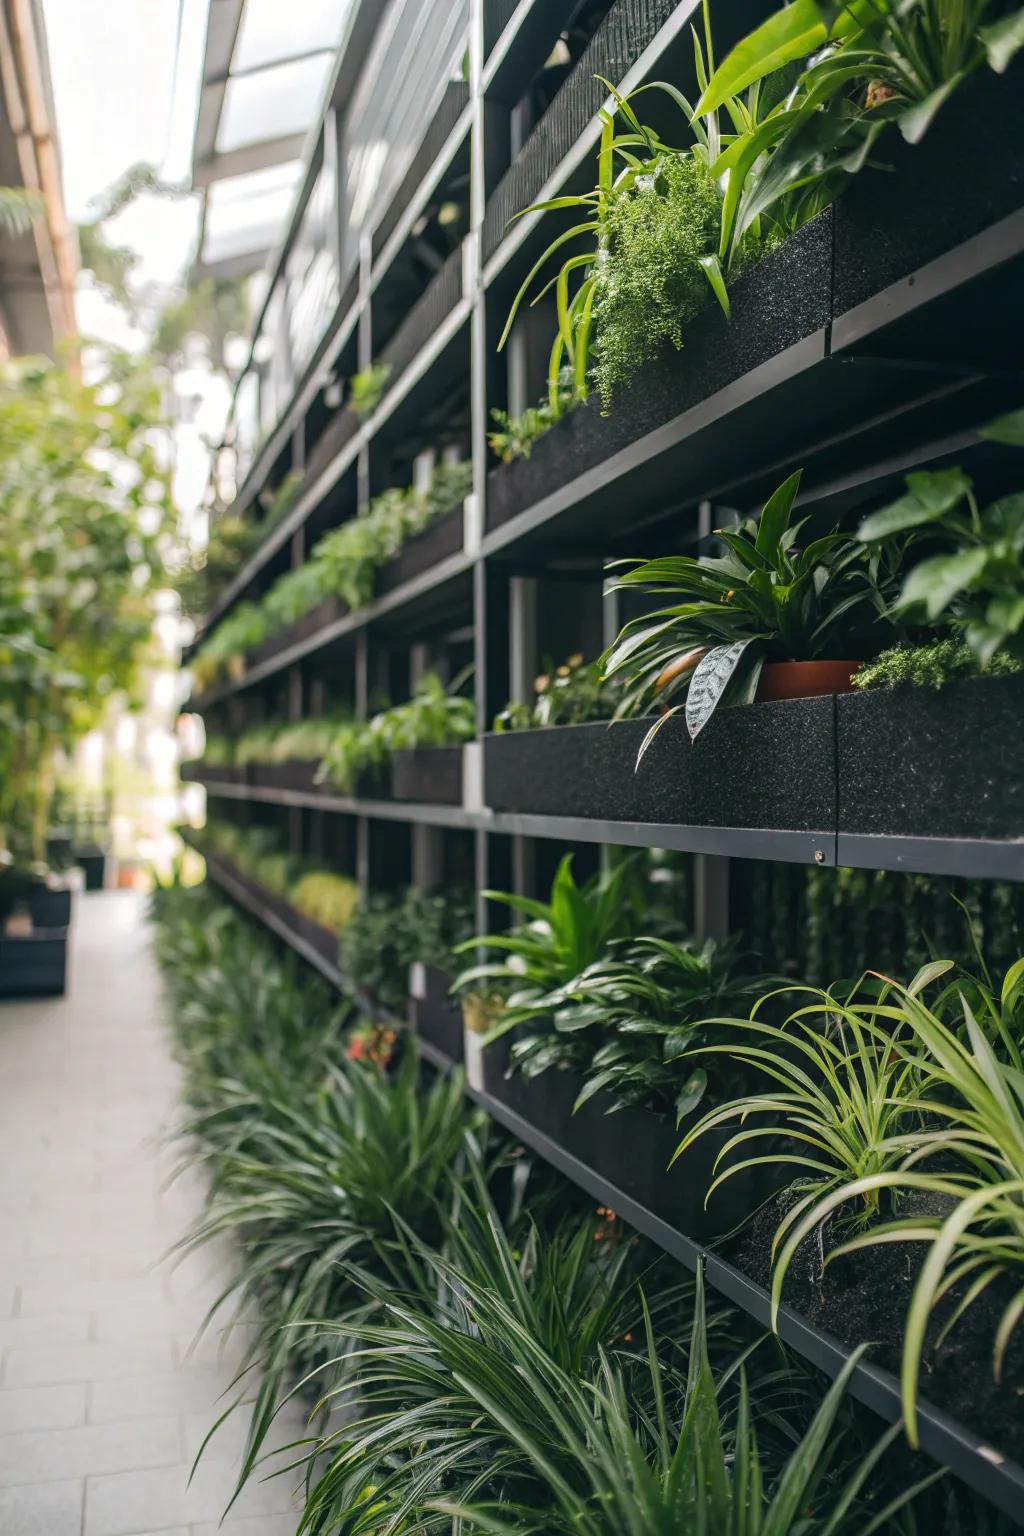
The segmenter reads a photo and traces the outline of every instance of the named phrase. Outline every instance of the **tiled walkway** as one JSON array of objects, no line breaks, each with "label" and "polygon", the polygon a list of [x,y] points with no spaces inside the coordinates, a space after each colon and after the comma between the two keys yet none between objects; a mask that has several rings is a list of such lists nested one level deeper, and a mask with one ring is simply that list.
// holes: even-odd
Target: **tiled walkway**
[{"label": "tiled walkway", "polygon": [[[69,992],[64,1000],[0,1003],[0,1536],[212,1536],[233,1488],[243,1421],[224,1426],[188,1487],[188,1470],[199,1442],[217,1415],[216,1401],[232,1380],[240,1342],[208,1335],[190,1352],[198,1324],[220,1288],[226,1258],[208,1251],[175,1268],[160,1260],[193,1221],[202,1195],[196,1184],[165,1186],[172,1158],[153,1141],[177,1115],[176,1076],[161,1023],[158,975],[147,945],[144,897],[112,892],[78,897]],[[226,1536],[290,1536],[296,1529],[291,1475],[248,1486],[223,1527]]]}]

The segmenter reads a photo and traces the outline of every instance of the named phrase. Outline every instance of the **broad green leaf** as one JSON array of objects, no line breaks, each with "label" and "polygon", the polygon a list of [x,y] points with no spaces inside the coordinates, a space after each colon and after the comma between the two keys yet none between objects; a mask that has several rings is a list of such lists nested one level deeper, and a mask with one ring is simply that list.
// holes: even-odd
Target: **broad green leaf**
[{"label": "broad green leaf", "polygon": [[1000,416],[979,430],[979,435],[987,439],[1016,446],[1024,447],[1024,408]]},{"label": "broad green leaf", "polygon": [[923,605],[930,619],[937,619],[959,593],[966,590],[987,565],[990,553],[984,548],[970,548],[951,555],[937,556],[922,562],[912,570],[904,585],[898,604],[901,609]]},{"label": "broad green leaf", "polygon": [[764,506],[758,525],[755,547],[758,553],[773,563],[777,555],[781,538],[789,523],[793,507],[802,478],[802,470],[797,470],[779,486]]},{"label": "broad green leaf", "polygon": [[939,518],[959,504],[972,488],[972,482],[959,467],[945,470],[915,472],[906,477],[907,490],[904,495],[888,506],[870,515],[861,524],[856,537],[862,542],[874,542],[914,527],[922,526]]}]

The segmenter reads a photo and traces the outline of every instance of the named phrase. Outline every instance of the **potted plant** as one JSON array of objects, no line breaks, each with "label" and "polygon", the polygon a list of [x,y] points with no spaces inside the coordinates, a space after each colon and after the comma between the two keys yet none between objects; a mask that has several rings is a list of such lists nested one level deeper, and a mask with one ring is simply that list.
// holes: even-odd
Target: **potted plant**
[{"label": "potted plant", "polygon": [[691,741],[699,737],[720,705],[815,697],[849,690],[861,661],[876,654],[895,633],[887,611],[896,592],[896,561],[887,541],[874,550],[835,529],[816,538],[793,514],[802,472],[796,471],[773,493],[759,517],[717,532],[726,552],[718,556],[672,556],[638,562],[619,577],[619,588],[675,601],[628,623],[604,657],[605,672],[626,678],[627,692],[618,712],[622,716],[659,711],[638,753],[638,764],[662,726],[683,704],[671,702],[685,696],[685,720]]}]

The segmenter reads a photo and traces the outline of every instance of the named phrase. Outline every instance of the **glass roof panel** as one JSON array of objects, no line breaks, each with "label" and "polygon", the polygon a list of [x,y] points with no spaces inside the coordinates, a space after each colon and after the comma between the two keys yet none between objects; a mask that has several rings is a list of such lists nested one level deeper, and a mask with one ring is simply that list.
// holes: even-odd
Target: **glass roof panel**
[{"label": "glass roof panel", "polygon": [[233,71],[247,70],[322,49],[333,49],[338,43],[351,6],[351,0],[262,0],[246,0],[231,67]]},{"label": "glass roof panel", "polygon": [[303,171],[302,161],[292,161],[281,165],[226,179],[211,187],[208,194],[204,242],[202,258],[206,264],[228,259],[253,251],[264,252],[273,245],[288,218]]},{"label": "glass roof panel", "polygon": [[247,145],[306,131],[318,116],[333,56],[328,52],[312,57],[272,66],[248,75],[228,78],[216,145],[218,152],[227,152]]}]

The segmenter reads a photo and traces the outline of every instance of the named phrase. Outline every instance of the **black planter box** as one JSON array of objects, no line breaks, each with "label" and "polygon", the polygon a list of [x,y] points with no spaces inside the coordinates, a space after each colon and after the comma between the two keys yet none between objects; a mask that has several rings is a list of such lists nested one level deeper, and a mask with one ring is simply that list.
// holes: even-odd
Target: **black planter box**
[{"label": "black planter box", "polygon": [[923,140],[916,146],[906,144],[897,130],[890,127],[879,141],[873,158],[890,168],[887,172],[866,170],[855,176],[835,206],[834,315],[838,316],[1024,205],[1024,73],[1018,60],[1003,77],[984,67],[942,107]]},{"label": "black planter box", "polygon": [[332,596],[317,605],[300,619],[273,634],[260,644],[246,653],[246,670],[250,669],[271,659],[315,635],[323,628],[344,616],[349,611],[340,597]]},{"label": "black planter box", "polygon": [[207,765],[199,761],[181,764],[180,775],[182,781],[204,784],[235,784],[244,785],[247,781],[247,768],[230,765]]},{"label": "black planter box", "polygon": [[97,845],[73,846],[72,855],[73,863],[83,870],[85,887],[87,891],[103,890],[105,882],[107,852]]},{"label": "black planter box", "polygon": [[392,758],[390,770],[390,790],[392,799],[400,801],[459,806],[463,800],[463,754],[461,745],[444,747],[416,749],[396,752]]},{"label": "black planter box", "polygon": [[600,400],[596,398],[566,416],[534,444],[531,457],[500,466],[488,475],[486,515],[487,531],[493,530],[697,404],[830,322],[831,303],[832,212],[827,210],[758,264],[734,287],[731,297],[732,320],[727,321],[713,300],[686,332],[682,351],[669,347],[643,369],[638,381],[616,393],[610,414],[602,417]]},{"label": "black planter box", "polygon": [[25,898],[35,929],[62,929],[70,926],[72,915],[72,893],[70,889],[64,888],[53,889],[45,887],[30,892]]},{"label": "black planter box", "polygon": [[463,508],[460,504],[447,512],[431,526],[407,542],[398,553],[378,574],[377,589],[381,593],[391,591],[438,565],[444,560],[461,551],[463,544]]},{"label": "black planter box", "polygon": [[433,966],[423,966],[423,997],[410,997],[410,1023],[414,1032],[441,1051],[451,1062],[461,1063],[464,1059],[464,1044],[462,1011],[458,1000],[450,996],[450,979],[447,974]]},{"label": "black planter box", "polygon": [[318,760],[301,760],[297,759],[273,764],[254,763],[249,766],[249,781],[253,787],[263,789],[280,789],[304,793],[314,793],[323,787],[315,784],[319,764]]},{"label": "black planter box", "polygon": [[484,803],[496,811],[632,822],[823,831],[834,828],[836,816],[836,774],[833,697],[829,696],[720,709],[698,738],[691,742],[681,715],[664,725],[637,770],[636,757],[651,720],[598,723],[495,734],[484,736]]},{"label": "black planter box", "polygon": [[959,681],[938,690],[910,687],[873,690],[837,697],[839,833],[992,839],[1024,839],[1024,675]]},{"label": "black planter box", "polygon": [[729,1231],[748,1214],[753,1203],[752,1182],[743,1174],[729,1181],[704,1209],[705,1196],[714,1176],[714,1162],[730,1132],[705,1137],[671,1168],[670,1164],[687,1126],[677,1130],[669,1121],[650,1111],[629,1108],[608,1114],[612,1099],[598,1092],[574,1114],[572,1108],[584,1083],[575,1074],[552,1069],[532,1079],[506,1075],[509,1054],[502,1040],[484,1052],[484,1089],[624,1194],[678,1230],[699,1241]]},{"label": "black planter box", "polygon": [[27,936],[0,936],[0,997],[61,996],[66,989],[67,953],[67,928],[62,927],[51,929],[39,929]]},{"label": "black planter box", "polygon": [[285,922],[330,966],[337,970],[339,963],[339,941],[338,936],[293,907],[286,903],[287,911]]}]

